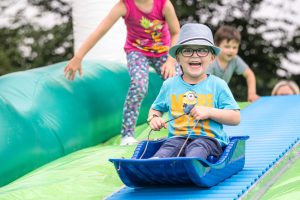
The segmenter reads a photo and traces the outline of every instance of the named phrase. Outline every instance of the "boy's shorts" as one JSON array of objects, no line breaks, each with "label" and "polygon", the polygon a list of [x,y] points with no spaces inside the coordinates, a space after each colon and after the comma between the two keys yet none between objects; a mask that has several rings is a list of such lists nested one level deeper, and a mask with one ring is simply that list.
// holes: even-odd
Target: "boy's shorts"
[{"label": "boy's shorts", "polygon": [[[194,138],[190,138],[185,145],[182,150],[179,156],[182,157],[195,157],[205,159],[209,156],[214,156],[218,158],[223,152],[222,148],[220,144],[216,139],[210,137],[202,136],[204,137]],[[162,145],[158,151],[157,151],[153,157],[163,158],[172,157],[177,157],[178,154],[184,143],[186,139],[185,137],[171,137],[173,138],[168,138]]]}]

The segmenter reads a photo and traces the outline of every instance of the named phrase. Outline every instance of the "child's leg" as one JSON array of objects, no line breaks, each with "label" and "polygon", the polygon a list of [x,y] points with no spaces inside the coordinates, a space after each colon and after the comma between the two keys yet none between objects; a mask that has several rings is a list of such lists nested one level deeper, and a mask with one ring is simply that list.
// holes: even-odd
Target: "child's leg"
[{"label": "child's leg", "polygon": [[[187,138],[179,137],[175,137],[173,138],[169,138],[164,142],[160,148],[153,156],[154,157],[164,158],[169,157],[176,157],[180,150],[186,139]],[[182,156],[184,151],[184,148],[183,150],[180,156]]]},{"label": "child's leg", "polygon": [[148,80],[149,64],[148,60],[142,53],[138,52],[130,52],[127,56],[127,62],[130,78],[130,85],[124,105],[123,112],[122,128],[121,133],[123,137],[127,136],[132,137],[134,136],[134,130],[139,113],[142,101],[146,95],[148,88]]},{"label": "child's leg", "polygon": [[218,141],[213,138],[205,137],[201,137],[196,139],[195,139],[190,143],[188,145],[185,150],[185,156],[188,157],[195,157],[200,158],[207,159],[207,157],[211,155],[214,156],[219,157],[222,153],[223,151]]},{"label": "child's leg", "polygon": [[161,68],[164,63],[165,63],[167,59],[167,55],[165,55],[163,56],[155,58],[157,57],[150,57],[148,58],[150,63],[150,66],[153,67],[157,74],[161,76],[162,78],[161,73]]}]

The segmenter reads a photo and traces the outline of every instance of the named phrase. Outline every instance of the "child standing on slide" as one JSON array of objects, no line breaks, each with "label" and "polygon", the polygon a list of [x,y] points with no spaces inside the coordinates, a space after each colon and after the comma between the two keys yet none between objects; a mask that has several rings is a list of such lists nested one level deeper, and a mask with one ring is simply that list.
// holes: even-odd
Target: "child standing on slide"
[{"label": "child standing on slide", "polygon": [[123,17],[127,30],[126,42],[124,47],[127,57],[127,64],[130,77],[130,85],[126,99],[124,104],[122,126],[121,135],[122,133],[121,145],[129,145],[137,143],[134,137],[134,130],[142,101],[147,93],[149,78],[148,72],[150,66],[154,68],[157,73],[164,79],[172,77],[176,74],[176,60],[168,55],[169,47],[175,44],[179,35],[180,26],[173,6],[169,0],[121,0],[116,3],[109,13],[98,26],[96,29],[86,40],[68,63],[64,70],[65,76],[70,80],[74,80],[77,70],[82,76],[82,67],[81,63],[84,57],[88,52],[105,34],[115,23],[119,18]]}]

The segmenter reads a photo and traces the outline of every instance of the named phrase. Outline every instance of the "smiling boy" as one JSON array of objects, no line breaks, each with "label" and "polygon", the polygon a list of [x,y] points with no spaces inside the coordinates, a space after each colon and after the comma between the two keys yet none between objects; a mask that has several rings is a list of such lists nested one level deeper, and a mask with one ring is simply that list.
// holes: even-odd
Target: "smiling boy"
[{"label": "smiling boy", "polygon": [[162,117],[164,112],[168,112],[169,119],[176,119],[169,122],[168,127],[169,137],[163,144],[153,157],[161,158],[178,156],[195,157],[206,159],[210,155],[218,157],[222,154],[222,147],[228,145],[228,136],[223,130],[223,124],[236,125],[240,123],[240,114],[239,107],[225,81],[215,76],[206,73],[206,69],[213,61],[215,57],[221,50],[214,45],[213,38],[211,31],[207,25],[190,23],[192,24],[185,24],[181,29],[179,39],[176,45],[169,50],[169,54],[180,64],[183,74],[169,79],[165,81],[160,91],[149,112],[148,122],[152,130],[159,130],[166,127],[166,123]]}]

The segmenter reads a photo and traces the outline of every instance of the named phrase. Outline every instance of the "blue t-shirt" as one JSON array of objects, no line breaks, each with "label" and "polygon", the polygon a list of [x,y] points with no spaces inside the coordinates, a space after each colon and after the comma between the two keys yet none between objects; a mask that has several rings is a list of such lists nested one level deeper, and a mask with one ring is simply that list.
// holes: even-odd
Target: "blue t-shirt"
[{"label": "blue t-shirt", "polygon": [[245,63],[243,59],[238,56],[237,56],[231,60],[224,71],[219,65],[217,59],[215,59],[211,65],[210,64],[206,71],[207,73],[212,74],[219,77],[224,80],[225,80],[228,84],[231,79],[234,72],[238,74],[238,75],[242,75],[249,66]]},{"label": "blue t-shirt", "polygon": [[[185,113],[184,111],[190,106],[195,104],[198,105],[212,107],[220,109],[240,109],[232,94],[226,82],[223,80],[213,75],[209,75],[207,78],[197,84],[191,85],[183,81],[183,80],[179,75],[168,79],[164,82],[159,94],[152,105],[152,109],[162,112],[168,112],[168,118],[173,119]],[[200,120],[195,127],[196,122],[194,118],[188,115],[184,115],[174,120],[169,122],[168,128],[169,132],[169,137],[178,136],[187,136],[189,133],[191,138],[202,136],[207,136],[212,137],[218,140],[222,146],[227,145],[229,140],[227,135],[223,130],[223,125],[211,119],[204,120]]]}]

